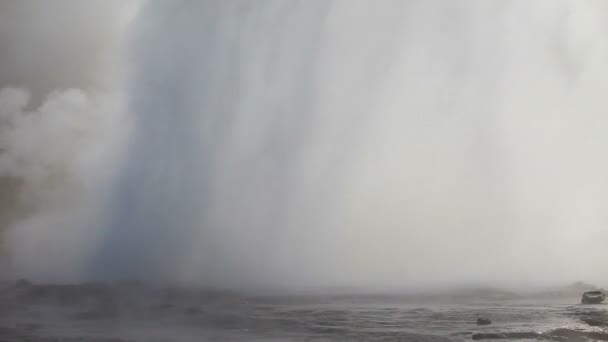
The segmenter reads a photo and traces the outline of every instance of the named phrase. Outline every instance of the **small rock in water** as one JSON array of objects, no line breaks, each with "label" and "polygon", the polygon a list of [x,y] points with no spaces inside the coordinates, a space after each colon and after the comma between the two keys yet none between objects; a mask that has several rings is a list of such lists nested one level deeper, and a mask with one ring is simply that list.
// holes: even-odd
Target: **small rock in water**
[{"label": "small rock in water", "polygon": [[478,318],[477,321],[477,325],[488,325],[492,324],[491,320],[486,318]]},{"label": "small rock in water", "polygon": [[601,291],[590,291],[583,293],[583,294],[581,302],[583,304],[599,304],[603,302],[606,298],[605,294]]},{"label": "small rock in water", "polygon": [[32,286],[32,283],[26,279],[20,279],[16,282],[15,286],[18,288],[28,288]]},{"label": "small rock in water", "polygon": [[542,339],[543,335],[539,333],[533,332],[512,332],[508,333],[477,333],[472,335],[472,340],[499,340],[504,339],[508,340],[529,339],[533,339],[537,340]]},{"label": "small rock in water", "polygon": [[184,313],[188,315],[197,315],[202,313],[202,310],[200,308],[196,307],[189,307],[184,310]]}]

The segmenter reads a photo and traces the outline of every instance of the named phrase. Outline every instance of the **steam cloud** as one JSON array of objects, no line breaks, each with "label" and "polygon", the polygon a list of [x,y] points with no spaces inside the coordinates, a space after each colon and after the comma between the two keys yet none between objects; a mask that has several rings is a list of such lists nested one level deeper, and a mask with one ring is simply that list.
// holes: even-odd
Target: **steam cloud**
[{"label": "steam cloud", "polygon": [[136,7],[136,2],[108,1],[101,2],[72,0],[52,2],[10,0],[0,3],[0,194],[0,227],[2,231],[3,277],[24,276],[42,280],[75,280],[81,272],[80,265],[99,227],[95,222],[103,194],[102,179],[108,179],[117,161],[116,145],[127,122],[122,112],[121,77],[122,44],[126,26]]},{"label": "steam cloud", "polygon": [[[134,12],[118,3],[67,1],[46,5],[32,1],[3,3],[25,17],[0,27],[0,44],[18,44],[9,63],[0,65],[0,84],[26,88],[35,95],[29,102],[27,90],[4,89],[0,95],[1,130],[2,219],[11,225],[10,249],[20,273],[53,278],[135,278],[239,288],[278,286],[291,289],[313,286],[405,287],[466,284],[544,284],[582,279],[600,283],[608,280],[597,268],[606,263],[605,238],[608,160],[603,157],[607,75],[606,4],[601,1],[464,1],[266,0],[147,1],[131,26],[112,24],[115,15]],[[64,13],[72,12],[65,20],[43,20],[42,12]],[[58,65],[46,61],[47,51],[65,52]],[[46,262],[35,268],[33,255],[44,255]],[[44,40],[42,32],[58,33]],[[120,44],[130,35],[125,52]],[[34,64],[25,55],[39,58]],[[123,70],[128,78],[115,77]]]}]

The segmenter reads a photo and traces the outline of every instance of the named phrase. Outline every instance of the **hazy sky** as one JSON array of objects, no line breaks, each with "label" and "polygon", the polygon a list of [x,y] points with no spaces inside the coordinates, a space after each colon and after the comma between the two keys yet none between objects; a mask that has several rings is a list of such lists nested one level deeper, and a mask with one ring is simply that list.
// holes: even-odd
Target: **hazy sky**
[{"label": "hazy sky", "polygon": [[14,0],[0,4],[0,182],[5,191],[0,216],[20,210],[25,214],[5,218],[7,249],[15,274],[46,280],[112,279],[129,277],[237,288],[283,287],[288,289],[336,286],[403,288],[465,284],[521,285],[562,283],[583,280],[603,285],[608,279],[597,267],[608,262],[607,233],[608,161],[603,152],[608,143],[603,134],[608,43],[604,1],[507,0],[503,1],[353,0],[263,0],[139,1],[123,2]]}]

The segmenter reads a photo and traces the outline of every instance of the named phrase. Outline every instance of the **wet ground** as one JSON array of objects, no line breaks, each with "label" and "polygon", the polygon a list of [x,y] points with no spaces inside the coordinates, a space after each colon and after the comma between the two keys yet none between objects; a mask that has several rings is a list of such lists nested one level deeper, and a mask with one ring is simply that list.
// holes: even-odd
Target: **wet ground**
[{"label": "wet ground", "polygon": [[[608,305],[579,305],[580,298],[573,296],[522,296],[494,291],[479,291],[450,296],[372,295],[247,296],[225,291],[176,288],[152,288],[137,283],[61,285],[36,285],[24,282],[5,284],[0,291],[0,341],[64,341],[68,342],[195,341],[442,341],[487,340],[519,341],[524,340],[573,341],[608,340]],[[490,319],[493,324],[480,326],[475,323],[479,317]]]}]

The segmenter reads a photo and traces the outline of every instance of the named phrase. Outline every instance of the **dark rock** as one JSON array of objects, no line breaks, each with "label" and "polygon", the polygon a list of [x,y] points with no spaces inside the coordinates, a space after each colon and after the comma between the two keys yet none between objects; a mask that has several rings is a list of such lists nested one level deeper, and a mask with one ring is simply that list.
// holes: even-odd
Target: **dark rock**
[{"label": "dark rock", "polygon": [[488,340],[499,339],[539,339],[543,337],[541,334],[534,332],[512,332],[508,333],[477,333],[472,335],[472,340],[483,340],[490,339]]},{"label": "dark rock", "polygon": [[111,318],[107,314],[103,312],[95,311],[91,310],[91,311],[82,312],[74,314],[71,318],[78,320],[99,320]]},{"label": "dark rock", "polygon": [[41,325],[40,324],[32,323],[17,323],[15,327],[20,330],[31,331],[39,330],[41,327]]},{"label": "dark rock", "polygon": [[575,312],[575,317],[582,321],[591,326],[596,327],[608,328],[608,313],[603,310],[599,311],[584,310],[586,311],[579,311]]},{"label": "dark rock", "polygon": [[476,323],[478,324],[476,325],[488,325],[492,324],[492,321],[490,319],[484,318],[478,318]]},{"label": "dark rock", "polygon": [[581,302],[583,304],[598,304],[603,302],[606,298],[605,294],[601,291],[590,291],[583,293],[583,294]]},{"label": "dark rock", "polygon": [[159,304],[153,307],[153,309],[158,310],[170,310],[174,308],[175,308],[175,304],[169,303],[161,303],[163,304]]},{"label": "dark rock", "polygon": [[65,306],[78,306],[92,303],[101,303],[105,304],[115,302],[114,293],[113,289],[108,285],[100,283],[88,283],[90,284],[66,285],[59,285],[55,284],[45,285],[33,285],[29,286],[19,293],[19,297],[27,303],[50,304]]},{"label": "dark rock", "polygon": [[15,283],[15,287],[20,288],[28,288],[32,286],[32,283],[26,279],[20,279]]},{"label": "dark rock", "polygon": [[522,339],[542,341],[608,341],[608,333],[601,331],[581,331],[564,328],[559,328],[542,333],[534,332],[517,332],[495,333],[476,333],[472,335],[472,340],[518,340]]},{"label": "dark rock", "polygon": [[584,317],[580,319],[582,321],[589,325],[589,326],[598,327],[606,326],[606,322],[598,319],[588,317]]},{"label": "dark rock", "polygon": [[202,310],[200,308],[196,307],[189,307],[184,310],[184,313],[187,315],[197,315],[202,313]]}]

